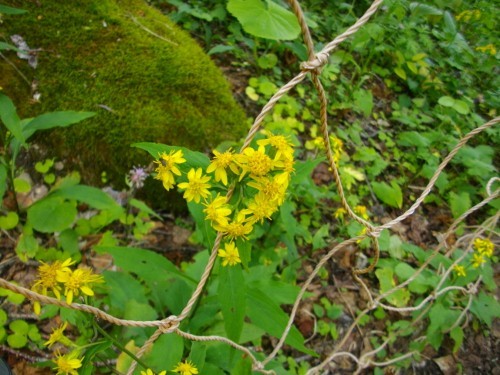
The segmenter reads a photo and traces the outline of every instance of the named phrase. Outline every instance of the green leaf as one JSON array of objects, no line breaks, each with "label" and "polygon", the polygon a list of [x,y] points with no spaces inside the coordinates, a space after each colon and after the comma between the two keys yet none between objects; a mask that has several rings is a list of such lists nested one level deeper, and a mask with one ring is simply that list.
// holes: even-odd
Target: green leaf
[{"label": "green leaf", "polygon": [[27,139],[37,131],[49,129],[57,127],[66,127],[82,121],[88,118],[92,117],[97,114],[93,112],[85,112],[65,111],[63,112],[56,112],[46,113],[36,117],[27,122],[22,130],[25,138]]},{"label": "green leaf", "polygon": [[463,329],[459,326],[457,326],[450,331],[450,337],[453,339],[454,343],[453,349],[453,353],[456,353],[460,348],[463,342],[464,334]]},{"label": "green leaf", "polygon": [[8,345],[13,349],[18,349],[22,348],[27,345],[28,341],[28,340],[27,336],[22,334],[14,333],[15,334],[8,335],[7,340]]},{"label": "green leaf", "polygon": [[7,96],[0,92],[0,119],[12,134],[19,142],[24,143],[26,138],[23,136],[20,119],[16,111],[16,109],[12,101]]},{"label": "green leaf", "polygon": [[272,53],[268,53],[263,55],[258,58],[257,62],[260,68],[265,69],[270,69],[277,65],[278,59],[276,55]]},{"label": "green leaf", "polygon": [[140,210],[141,211],[145,212],[151,216],[153,216],[159,219],[159,220],[163,220],[161,216],[160,216],[146,204],[145,203],[134,198],[129,201],[130,206],[134,207]]},{"label": "green leaf", "polygon": [[228,11],[237,18],[246,32],[252,35],[263,38],[277,40],[292,40],[297,38],[300,33],[300,27],[294,14],[272,1],[268,0],[264,2],[260,0],[229,0],[227,6]]},{"label": "green leaf", "polygon": [[443,333],[447,331],[456,321],[459,315],[460,315],[460,311],[454,310],[447,308],[440,303],[435,303],[431,308],[429,312],[430,325],[427,330],[427,333],[429,341],[436,351],[440,347],[443,337]]},{"label": "green leaf", "polygon": [[0,309],[0,326],[1,326],[5,325],[6,321],[7,323],[8,317],[6,313],[3,309]]},{"label": "green leaf", "polygon": [[[273,299],[270,298],[261,291],[253,288],[247,288],[248,308],[247,307],[248,315],[254,325],[263,329],[274,337],[281,337],[288,321],[288,316]],[[316,353],[310,350],[304,346],[304,339],[295,326],[292,326],[290,331],[285,341],[288,344],[301,352],[316,356]]]},{"label": "green leaf", "polygon": [[22,14],[27,12],[28,11],[19,8],[15,8],[4,5],[0,5],[0,13],[12,15],[17,15]]},{"label": "green leaf", "polygon": [[28,235],[23,233],[20,236],[15,250],[17,255],[21,260],[21,261],[26,262],[29,258],[33,258],[38,252],[39,246],[37,241],[33,235]]},{"label": "green leaf", "polygon": [[211,48],[207,53],[209,55],[227,52],[235,49],[235,47],[234,46],[224,45],[219,44]]},{"label": "green leaf", "polygon": [[312,244],[312,249],[314,250],[325,247],[326,243],[325,239],[329,237],[329,224],[324,224],[326,225],[321,226],[316,232],[313,237]]},{"label": "green leaf", "polygon": [[188,360],[192,362],[197,369],[202,373],[203,365],[204,367],[205,362],[207,347],[206,343],[193,341],[191,346],[191,350],[189,355]]},{"label": "green leaf", "polygon": [[70,227],[76,218],[77,212],[76,205],[73,203],[64,201],[62,198],[49,196],[39,201],[28,208],[28,221],[32,226],[36,230],[43,233],[48,233],[59,232]]},{"label": "green leaf", "polygon": [[380,182],[373,182],[372,186],[376,196],[382,201],[390,206],[398,208],[402,208],[402,200],[403,196],[400,188],[394,180],[393,180],[390,185],[384,182],[378,183]]},{"label": "green leaf", "polygon": [[144,356],[144,362],[148,364],[151,368],[157,368],[159,372],[161,369],[171,369],[175,367],[177,363],[181,361],[184,349],[184,342],[181,336],[173,334],[163,334],[155,342],[150,352]]},{"label": "green leaf", "polygon": [[400,77],[401,79],[406,80],[407,76],[406,73],[404,69],[400,67],[396,67],[395,69],[394,67],[394,73],[395,71],[396,75]]},{"label": "green leaf", "polygon": [[412,2],[410,5],[410,9],[412,13],[412,16],[440,16],[444,13],[443,12],[442,10],[433,6],[424,4],[417,2]]},{"label": "green leaf", "polygon": [[192,168],[200,168],[206,169],[210,163],[210,159],[204,154],[199,152],[193,151],[183,147],[165,145],[163,144],[148,142],[143,142],[139,143],[135,143],[130,146],[136,147],[146,151],[155,159],[158,159],[159,155],[164,152],[168,153],[172,151],[182,150],[186,162],[178,165],[178,166],[185,174]]},{"label": "green leaf", "polygon": [[471,305],[471,312],[479,319],[491,328],[491,325],[494,318],[500,318],[500,303],[493,297],[481,291],[477,298],[474,298]]},{"label": "green leaf", "polygon": [[218,296],[222,311],[227,337],[233,341],[238,342],[242,331],[246,308],[245,285],[242,268],[238,265],[234,266],[219,267],[219,279]]},{"label": "green leaf", "polygon": [[80,201],[87,204],[93,208],[100,210],[120,211],[121,214],[122,208],[110,195],[99,189],[94,187],[83,185],[74,185],[69,187],[56,189],[53,193],[49,194],[51,198],[61,198]]},{"label": "green leaf", "polygon": [[18,193],[27,193],[31,190],[31,186],[30,182],[25,179],[21,177],[19,177],[14,179],[14,190]]},{"label": "green leaf", "polygon": [[450,192],[449,201],[450,207],[454,218],[457,218],[471,208],[471,202],[469,194],[466,192],[462,192],[458,194],[454,193],[455,192]]},{"label": "green leaf", "polygon": [[[392,269],[387,267],[383,267],[385,268],[378,269],[375,273],[380,283],[380,293],[383,294],[392,289],[397,285],[394,279],[394,274]],[[404,307],[408,302],[410,298],[410,293],[405,287],[394,292],[386,297],[387,301],[393,305],[397,307]]]},{"label": "green leaf", "polygon": [[[147,303],[140,303],[134,300],[130,299],[126,302],[125,306],[123,318],[130,320],[139,320],[143,321],[154,320],[158,318],[158,315],[154,308]],[[149,329],[145,329],[140,327],[125,327],[123,334],[124,339],[137,338],[137,342],[138,341],[146,340],[154,330]],[[172,335],[162,335],[165,336],[174,336]]]},{"label": "green leaf", "polygon": [[370,116],[371,113],[373,108],[373,95],[371,91],[367,90],[360,89],[353,94],[355,108],[361,111],[364,115],[366,117]]},{"label": "green leaf", "polygon": [[453,107],[455,103],[455,99],[451,98],[453,97],[445,96],[443,96],[439,98],[438,103],[443,106],[448,107]]},{"label": "green leaf", "polygon": [[22,320],[14,320],[9,324],[9,328],[14,332],[20,334],[26,335],[28,333],[29,327],[28,323],[26,321]]},{"label": "green leaf", "polygon": [[197,281],[186,275],[178,270],[175,265],[163,256],[152,251],[144,249],[130,247],[108,246],[97,246],[93,249],[99,253],[108,253],[114,258],[115,264],[123,270],[137,275],[144,280],[150,285],[154,285],[156,281],[168,279],[170,277],[175,277],[187,281],[189,284],[196,285]]},{"label": "green leaf", "polygon": [[[422,273],[421,273],[408,285],[408,289],[412,292],[416,293],[421,294],[425,293],[429,288],[428,282]],[[395,272],[399,279],[403,282],[407,280],[415,274],[416,270],[408,264],[404,263],[399,263],[395,268]]]},{"label": "green leaf", "polygon": [[0,51],[3,50],[7,50],[20,51],[19,49],[12,45],[7,43],[1,42],[0,43]]},{"label": "green leaf", "polygon": [[35,165],[35,170],[40,173],[44,174],[48,172],[50,168],[54,165],[54,159],[47,159],[43,162],[37,162]]},{"label": "green leaf", "polygon": [[468,105],[465,101],[459,100],[455,100],[455,102],[452,107],[455,111],[463,115],[465,115],[469,114],[470,110]]},{"label": "green leaf", "polygon": [[71,255],[80,253],[79,252],[78,235],[74,230],[70,229],[65,229],[65,230],[61,232],[59,236],[58,241],[63,250],[70,254]]},{"label": "green leaf", "polygon": [[8,230],[12,229],[16,227],[19,221],[19,218],[16,212],[10,211],[12,212],[8,212],[6,216],[0,216],[0,229]]}]

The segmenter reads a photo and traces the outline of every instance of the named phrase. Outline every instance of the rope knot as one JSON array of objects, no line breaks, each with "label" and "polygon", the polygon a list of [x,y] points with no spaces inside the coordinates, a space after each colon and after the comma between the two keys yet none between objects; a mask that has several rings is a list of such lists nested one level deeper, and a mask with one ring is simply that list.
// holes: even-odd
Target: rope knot
[{"label": "rope knot", "polygon": [[471,282],[468,286],[468,292],[473,295],[476,295],[478,293],[478,289],[476,284],[472,283]]},{"label": "rope knot", "polygon": [[316,71],[318,74],[322,67],[328,63],[329,53],[319,52],[320,53],[316,54],[314,59],[312,60],[306,61],[301,63],[300,66],[301,70]]},{"label": "rope knot", "polygon": [[172,315],[162,320],[160,325],[159,328],[160,329],[162,333],[166,334],[174,332],[179,326],[180,325],[180,321],[177,317],[177,316]]}]

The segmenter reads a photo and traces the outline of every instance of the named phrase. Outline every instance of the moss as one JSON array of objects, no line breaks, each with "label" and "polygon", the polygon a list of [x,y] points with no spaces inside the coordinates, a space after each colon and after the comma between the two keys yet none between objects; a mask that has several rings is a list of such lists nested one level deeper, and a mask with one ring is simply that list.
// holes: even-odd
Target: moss
[{"label": "moss", "polygon": [[[36,80],[41,97],[40,103],[32,103],[30,88],[6,62],[0,62],[0,85],[15,102],[22,116],[27,117],[53,110],[77,110],[98,112],[97,116],[71,128],[52,132],[39,138],[40,142],[51,148],[56,156],[79,167],[87,182],[96,184],[102,171],[106,171],[116,185],[122,184],[124,174],[132,165],[149,161],[146,155],[129,147],[132,142],[151,141],[180,145],[205,152],[224,140],[238,139],[246,129],[244,113],[232,98],[229,87],[221,73],[193,40],[163,15],[140,0],[125,0],[19,1],[10,0],[3,3],[28,10],[27,14],[16,16],[5,16],[1,31],[5,39],[14,34],[20,34],[31,48],[40,48],[38,68],[34,70],[12,53],[7,55],[30,80]],[[145,31],[144,26],[170,42],[161,39]],[[103,106],[110,107],[112,111],[105,110]]]}]

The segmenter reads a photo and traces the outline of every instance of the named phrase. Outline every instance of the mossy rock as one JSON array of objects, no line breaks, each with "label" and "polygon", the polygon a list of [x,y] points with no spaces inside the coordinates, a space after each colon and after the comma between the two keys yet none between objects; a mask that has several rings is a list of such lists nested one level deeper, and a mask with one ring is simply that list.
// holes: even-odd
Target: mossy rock
[{"label": "mossy rock", "polygon": [[207,151],[224,140],[236,140],[244,134],[246,127],[245,115],[233,98],[228,84],[219,70],[195,42],[161,13],[141,0],[129,0],[7,1],[3,4],[27,10],[25,14],[4,16],[0,29],[0,39],[10,41],[10,35],[20,34],[32,49],[39,49],[37,69],[32,69],[12,51],[5,54],[30,81],[35,80],[38,85],[37,90],[41,95],[40,102],[33,102],[31,88],[11,65],[0,59],[0,85],[5,93],[13,99],[22,117],[28,117],[55,110],[97,111],[98,115],[70,128],[45,133],[38,139],[52,154],[78,169],[87,183],[97,184],[103,170],[117,187],[123,186],[124,175],[133,165],[150,163],[146,152],[129,148],[133,142],[150,141],[183,146],[200,151]]}]

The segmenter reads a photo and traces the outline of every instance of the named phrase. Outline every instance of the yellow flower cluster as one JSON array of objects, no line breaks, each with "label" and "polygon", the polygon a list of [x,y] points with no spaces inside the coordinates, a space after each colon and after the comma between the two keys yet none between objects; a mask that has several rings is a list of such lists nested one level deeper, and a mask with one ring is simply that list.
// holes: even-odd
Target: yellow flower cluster
[{"label": "yellow flower cluster", "polygon": [[489,44],[484,46],[479,46],[475,48],[475,50],[481,52],[488,53],[493,56],[495,56],[497,52],[497,51],[494,45],[493,44]]},{"label": "yellow flower cluster", "polygon": [[468,22],[472,20],[478,20],[481,18],[481,14],[480,10],[465,10],[456,16],[457,21],[461,21]]},{"label": "yellow flower cluster", "polygon": [[[195,375],[199,374],[198,370],[194,364],[191,361],[187,360],[183,362],[179,362],[176,366],[172,371],[178,373],[182,375]],[[165,370],[162,371],[158,373],[157,374],[150,369],[149,368],[144,371],[140,371],[140,375],[165,375],[167,371]]]},{"label": "yellow flower cluster", "polygon": [[[494,245],[489,239],[475,238],[473,245],[475,251],[472,256],[471,264],[473,268],[477,268],[481,267],[485,262],[486,264],[487,258],[492,258],[494,251]],[[464,266],[460,265],[455,265],[454,270],[457,276],[464,277],[466,276],[466,270]]]},{"label": "yellow flower cluster", "polygon": [[[294,169],[293,146],[287,137],[281,135],[267,134],[266,138],[257,141],[255,147],[248,147],[239,155],[229,148],[226,152],[213,151],[214,155],[205,173],[202,168],[191,168],[187,173],[187,182],[182,182],[177,185],[184,193],[184,198],[189,202],[202,203],[205,207],[203,211],[213,228],[223,234],[226,241],[224,249],[219,250],[218,255],[223,259],[222,264],[232,266],[241,262],[238,250],[233,241],[247,238],[256,223],[263,223],[265,219],[270,219],[284,201],[287,188]],[[175,176],[182,176],[179,166],[186,161],[182,150],[161,153],[155,163],[159,165],[156,169],[157,174],[155,178],[162,181],[165,189],[169,190],[176,184]],[[237,184],[241,184],[240,194],[235,203],[229,202],[227,196],[228,188]],[[225,189],[225,193],[213,191],[221,188],[221,184]],[[210,185],[212,179],[220,185]]]},{"label": "yellow flower cluster", "polygon": [[64,355],[59,352],[56,352],[55,357],[53,361],[56,365],[55,370],[57,370],[56,375],[78,375],[77,369],[81,367],[83,358],[78,358],[79,354],[78,351],[74,351]]},{"label": "yellow flower cluster", "polygon": [[[68,304],[72,303],[73,299],[81,293],[92,297],[95,294],[91,288],[92,284],[104,282],[102,277],[93,273],[89,268],[80,268],[73,270],[69,267],[76,263],[70,257],[64,261],[56,261],[51,264],[42,262],[38,269],[38,277],[32,287],[33,291],[47,296],[52,295],[61,300],[61,291],[65,297]],[[41,307],[39,302],[34,302],[34,313],[40,314]]]}]

